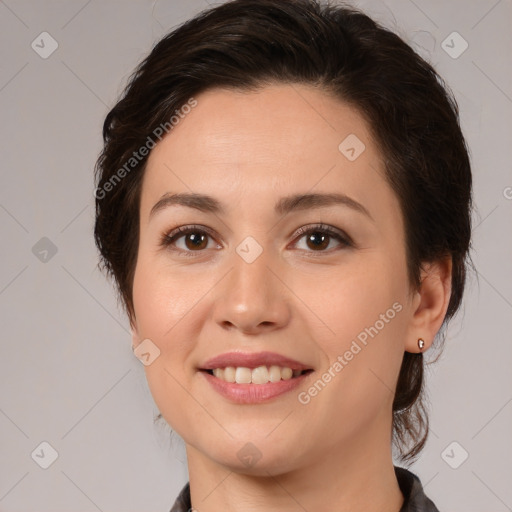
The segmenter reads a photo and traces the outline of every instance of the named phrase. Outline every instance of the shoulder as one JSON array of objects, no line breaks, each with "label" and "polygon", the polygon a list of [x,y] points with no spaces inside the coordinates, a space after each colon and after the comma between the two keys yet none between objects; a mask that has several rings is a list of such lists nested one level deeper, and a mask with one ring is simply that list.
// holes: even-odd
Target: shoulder
[{"label": "shoulder", "polygon": [[182,489],[175,502],[169,512],[191,512],[191,503],[189,482],[188,482]]},{"label": "shoulder", "polygon": [[404,502],[402,507],[399,512],[439,512],[438,508],[435,505],[425,494],[421,482],[417,475],[406,469],[395,466],[395,473],[401,490],[404,496]]}]

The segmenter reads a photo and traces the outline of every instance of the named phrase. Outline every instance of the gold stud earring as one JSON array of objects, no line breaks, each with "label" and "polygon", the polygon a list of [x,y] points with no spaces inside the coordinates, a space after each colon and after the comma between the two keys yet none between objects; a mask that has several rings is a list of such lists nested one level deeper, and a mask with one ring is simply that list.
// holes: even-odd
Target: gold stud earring
[{"label": "gold stud earring", "polygon": [[421,352],[423,350],[425,343],[425,341],[423,339],[419,338],[418,341],[418,346]]}]

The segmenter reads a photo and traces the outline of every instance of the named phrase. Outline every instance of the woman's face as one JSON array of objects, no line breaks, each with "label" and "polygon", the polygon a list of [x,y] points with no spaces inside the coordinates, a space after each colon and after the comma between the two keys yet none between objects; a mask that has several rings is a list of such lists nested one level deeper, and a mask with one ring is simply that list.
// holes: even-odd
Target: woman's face
[{"label": "woman's face", "polygon": [[[149,338],[146,377],[155,402],[165,419],[184,440],[188,449],[212,463],[247,472],[284,472],[334,452],[348,457],[352,451],[390,445],[392,400],[404,350],[414,351],[416,339],[411,339],[411,322],[418,303],[407,278],[403,221],[397,198],[384,178],[383,162],[362,117],[352,108],[317,89],[302,85],[276,85],[251,94],[217,89],[201,94],[191,110],[151,152],[143,181],[140,212],[140,240],[133,289],[134,311],[134,345]],[[163,195],[192,194],[210,197],[163,203],[151,212]],[[222,371],[224,379],[242,381],[230,383],[207,372],[217,366],[246,368]],[[254,359],[209,360],[228,353],[256,355]],[[291,379],[285,367],[310,370]],[[193,226],[191,231],[172,236],[174,230]],[[248,383],[248,379],[257,381],[283,380],[264,384]],[[271,352],[277,359],[260,355]],[[299,363],[280,361],[279,356]]]}]

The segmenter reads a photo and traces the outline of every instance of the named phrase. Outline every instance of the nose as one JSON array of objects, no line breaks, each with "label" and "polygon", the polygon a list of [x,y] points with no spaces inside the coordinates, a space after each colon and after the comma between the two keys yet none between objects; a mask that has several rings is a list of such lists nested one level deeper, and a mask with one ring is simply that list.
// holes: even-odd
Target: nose
[{"label": "nose", "polygon": [[214,321],[225,330],[237,330],[246,334],[257,334],[261,332],[268,332],[285,327],[290,320],[290,299],[291,293],[284,283],[282,277],[276,267],[269,260],[265,250],[256,260],[248,263],[234,251],[231,269],[228,274],[215,289],[217,295],[214,301]]}]

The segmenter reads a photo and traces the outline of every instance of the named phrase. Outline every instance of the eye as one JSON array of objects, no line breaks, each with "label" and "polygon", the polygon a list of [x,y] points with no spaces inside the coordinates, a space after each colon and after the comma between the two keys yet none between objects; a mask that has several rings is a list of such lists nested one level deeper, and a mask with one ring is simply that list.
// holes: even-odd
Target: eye
[{"label": "eye", "polygon": [[[212,247],[208,247],[208,238],[214,238],[209,230],[202,226],[192,225],[176,228],[169,233],[163,235],[161,239],[161,245],[165,247],[169,247],[185,256],[194,256],[193,252],[199,252]],[[321,224],[316,225],[301,227],[294,233],[293,237],[306,238],[307,247],[314,250],[307,252],[332,252],[325,250],[333,239],[338,241],[338,245],[342,248],[347,247],[352,247],[353,243],[349,236],[337,229],[327,225]],[[183,243],[181,248],[178,243],[183,238]],[[218,244],[216,248],[222,248]]]},{"label": "eye", "polygon": [[306,246],[314,249],[308,252],[332,252],[324,250],[330,245],[330,241],[334,240],[338,241],[342,248],[345,247],[353,247],[353,242],[348,235],[330,226],[322,224],[317,225],[302,227],[297,230],[294,236],[300,236],[299,240],[306,237]]},{"label": "eye", "polygon": [[[199,252],[204,249],[208,248],[208,237],[214,238],[205,227],[192,225],[193,226],[185,226],[177,228],[169,233],[162,236],[161,245],[166,247],[173,246],[172,249],[180,252],[187,256],[192,256],[190,252]],[[176,244],[183,237],[184,247],[180,247]]]}]

